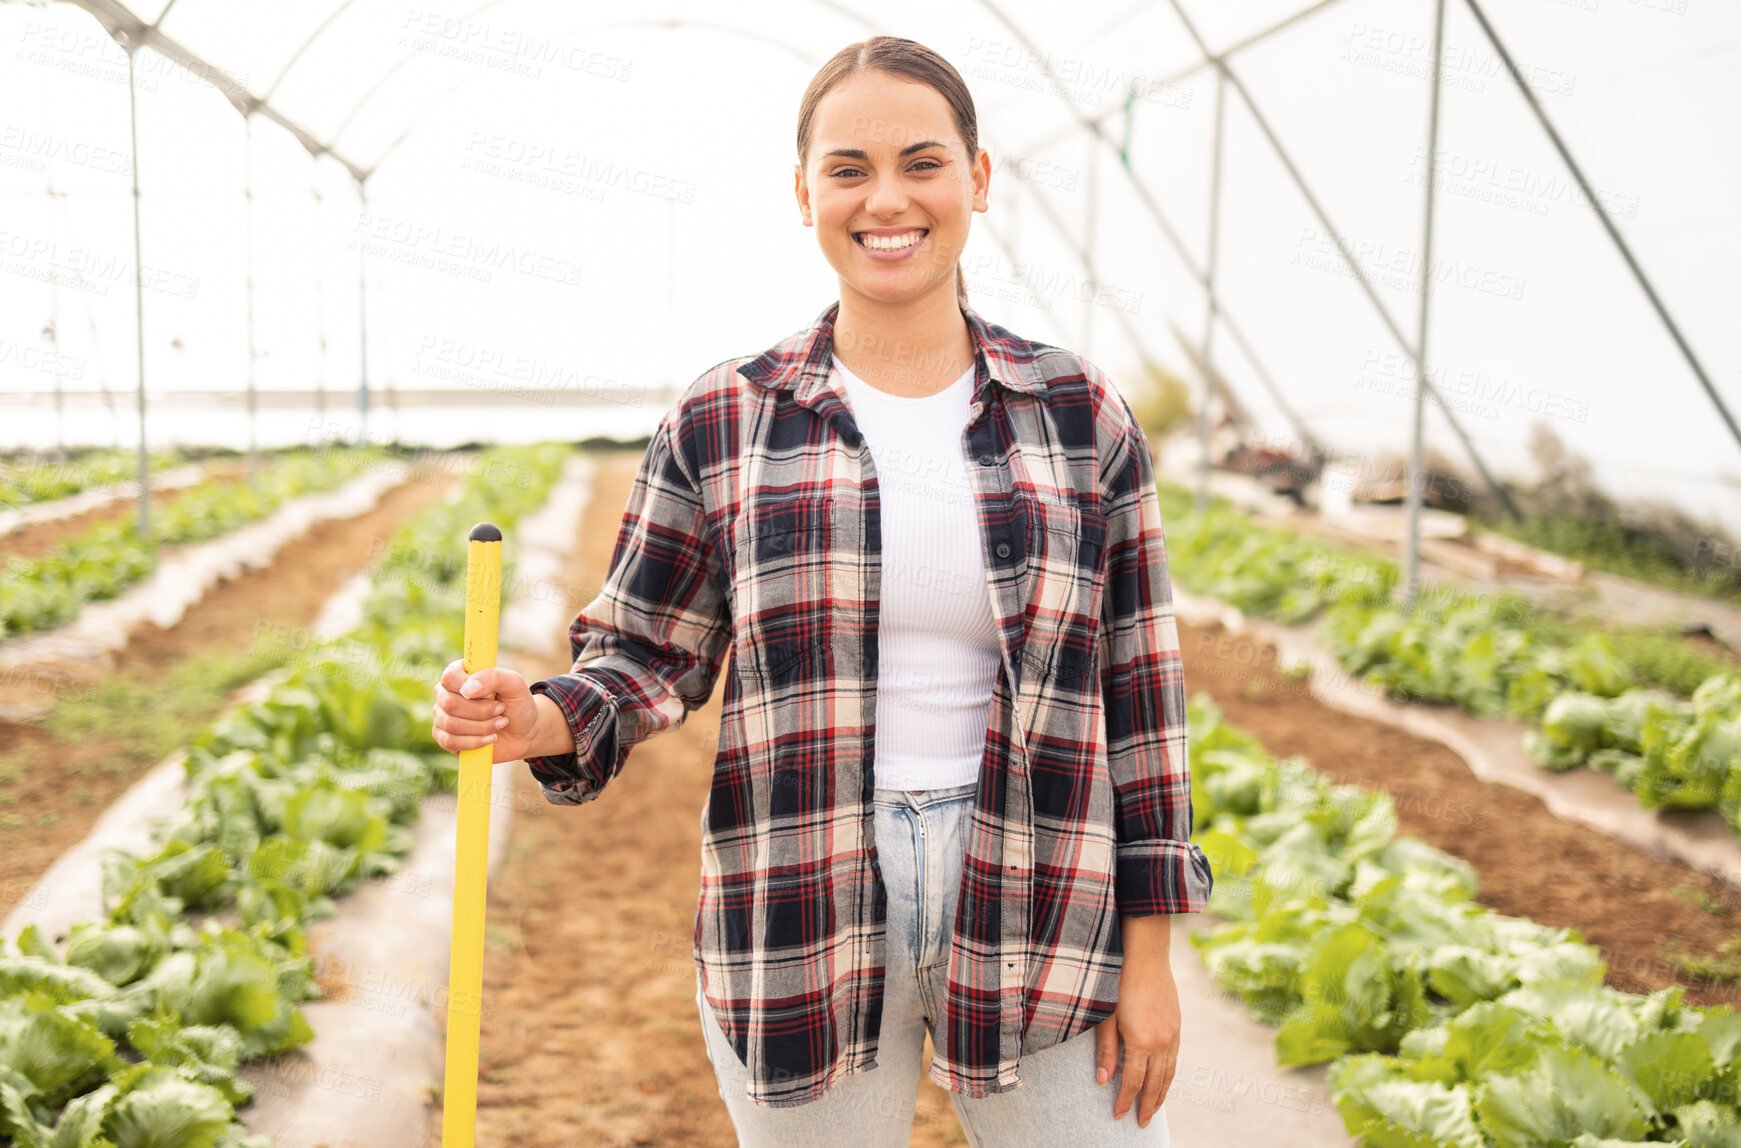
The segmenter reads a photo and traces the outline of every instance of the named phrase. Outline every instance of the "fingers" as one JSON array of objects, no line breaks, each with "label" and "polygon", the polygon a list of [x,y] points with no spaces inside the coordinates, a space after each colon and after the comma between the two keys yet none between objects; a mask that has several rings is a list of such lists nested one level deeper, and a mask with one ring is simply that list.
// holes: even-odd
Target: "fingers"
[{"label": "fingers", "polygon": [[448,664],[435,688],[435,703],[432,721],[432,733],[437,744],[447,751],[457,753],[492,744],[499,730],[507,724],[503,703],[490,696],[468,697],[459,692],[468,681],[493,671],[485,670],[476,675],[466,675],[462,659]]},{"label": "fingers", "polygon": [[[505,705],[492,697],[474,700],[464,699],[457,694],[435,685],[435,716],[452,718],[456,721],[493,721],[507,712]],[[463,733],[465,725],[448,726]]]},{"label": "fingers", "polygon": [[437,713],[464,721],[491,721],[505,713],[505,703],[492,698],[468,699],[458,694],[438,687],[436,702]]},{"label": "fingers", "polygon": [[[475,722],[491,721],[505,712],[505,703],[493,697],[486,696],[468,697],[459,691],[468,679],[461,662],[455,662],[445,671],[435,689],[435,707],[438,716],[444,714],[451,718]],[[453,726],[454,732],[473,732],[462,726]]]},{"label": "fingers", "polygon": [[480,720],[458,718],[449,713],[437,711],[434,723],[436,729],[459,736],[482,737],[495,734],[507,724],[507,718],[503,716],[490,716]]},{"label": "fingers", "polygon": [[496,739],[495,734],[479,737],[465,737],[442,733],[436,736],[437,743],[445,750],[452,753],[461,753],[468,750],[480,748],[493,744]]},{"label": "fingers", "polygon": [[1119,1088],[1114,1107],[1114,1119],[1122,1119],[1138,1096],[1146,1073],[1149,1060],[1148,1054],[1131,1048],[1127,1042],[1125,1049],[1125,1060]]},{"label": "fingers", "polygon": [[523,678],[512,671],[499,667],[489,667],[478,670],[462,683],[458,690],[461,696],[469,698],[498,698],[506,700],[526,692],[527,686]]},{"label": "fingers", "polygon": [[480,721],[457,717],[437,706],[432,721],[432,733],[438,745],[450,752],[460,752],[493,743],[499,731],[507,722],[506,716],[492,716]]},{"label": "fingers", "polygon": [[1142,1088],[1138,1114],[1139,1127],[1146,1127],[1163,1100],[1172,1074],[1170,1059],[1162,1054],[1149,1057],[1148,1068]]},{"label": "fingers", "polygon": [[1110,1080],[1117,1066],[1117,1037],[1115,1017],[1110,1017],[1096,1026],[1096,1082],[1102,1086]]}]

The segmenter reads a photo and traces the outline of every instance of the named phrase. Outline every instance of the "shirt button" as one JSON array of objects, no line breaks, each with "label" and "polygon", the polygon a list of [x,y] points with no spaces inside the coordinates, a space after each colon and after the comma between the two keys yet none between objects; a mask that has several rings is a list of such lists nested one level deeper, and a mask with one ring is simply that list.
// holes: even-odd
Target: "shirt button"
[{"label": "shirt button", "polygon": [[995,554],[1000,558],[1007,558],[1010,554],[1010,546],[1006,543],[999,543],[996,547]]},{"label": "shirt button", "polygon": [[992,454],[988,453],[981,453],[978,459],[980,465],[989,467],[993,465],[994,459]]}]

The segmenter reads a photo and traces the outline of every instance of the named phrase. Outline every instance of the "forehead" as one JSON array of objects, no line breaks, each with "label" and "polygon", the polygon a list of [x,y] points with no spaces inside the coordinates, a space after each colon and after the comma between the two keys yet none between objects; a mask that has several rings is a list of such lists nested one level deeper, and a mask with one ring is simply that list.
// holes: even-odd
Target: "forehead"
[{"label": "forehead", "polygon": [[875,71],[851,75],[837,83],[817,104],[813,124],[813,154],[822,155],[836,147],[852,147],[871,153],[883,151],[891,154],[912,143],[931,139],[958,146],[961,142],[950,107],[940,92],[926,84]]}]

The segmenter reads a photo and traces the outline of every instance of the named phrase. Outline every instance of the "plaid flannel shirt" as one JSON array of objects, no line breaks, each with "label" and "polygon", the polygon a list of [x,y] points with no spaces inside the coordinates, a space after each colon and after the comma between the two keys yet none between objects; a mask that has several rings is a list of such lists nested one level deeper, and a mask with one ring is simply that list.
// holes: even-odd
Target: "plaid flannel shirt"
[{"label": "plaid flannel shirt", "polygon": [[[676,727],[711,697],[723,661],[727,669],[714,777],[703,809],[700,896],[692,944],[706,999],[750,1075],[752,1100],[781,1107],[815,1100],[843,1075],[875,1068],[883,992],[886,907],[872,825],[880,556],[876,470],[831,357],[835,302],[810,325],[759,354],[726,360],[703,372],[661,418],[632,487],[602,589],[571,623],[572,670],[532,684],[557,702],[573,730],[575,753],[525,759],[553,804],[596,800],[638,742]],[[1205,854],[1193,843],[1184,683],[1151,452],[1126,400],[1088,360],[989,323],[962,303],[977,351],[974,399],[962,440],[1004,662],[990,711],[930,1077],[974,1098],[1017,1086],[1020,1057],[1064,1041],[1113,1015],[1122,960],[1121,915],[1177,914],[1204,910],[1213,882]]]}]

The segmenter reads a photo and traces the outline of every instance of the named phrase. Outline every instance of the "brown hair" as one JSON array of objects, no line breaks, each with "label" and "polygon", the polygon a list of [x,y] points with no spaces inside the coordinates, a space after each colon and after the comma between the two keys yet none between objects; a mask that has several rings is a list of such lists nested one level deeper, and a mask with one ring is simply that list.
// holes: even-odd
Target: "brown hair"
[{"label": "brown hair", "polygon": [[[798,162],[804,165],[811,140],[812,119],[819,102],[838,81],[861,72],[878,71],[930,86],[942,96],[950,106],[957,130],[965,145],[970,163],[977,156],[977,117],[971,94],[955,67],[931,49],[910,39],[880,35],[846,46],[825,63],[809,83],[801,101],[797,130]],[[957,298],[965,303],[967,297],[963,273],[959,261],[956,270]]]}]

